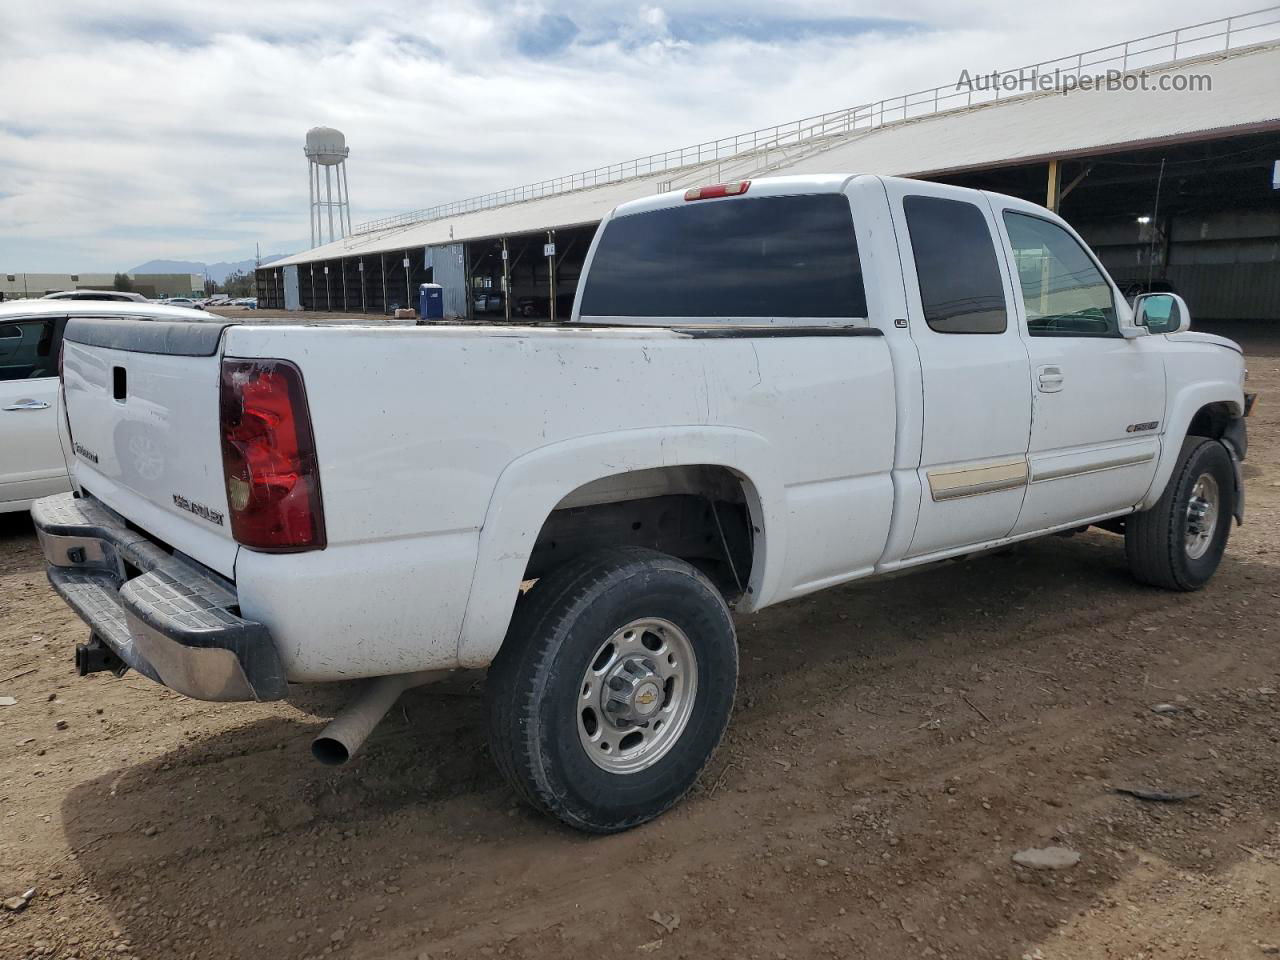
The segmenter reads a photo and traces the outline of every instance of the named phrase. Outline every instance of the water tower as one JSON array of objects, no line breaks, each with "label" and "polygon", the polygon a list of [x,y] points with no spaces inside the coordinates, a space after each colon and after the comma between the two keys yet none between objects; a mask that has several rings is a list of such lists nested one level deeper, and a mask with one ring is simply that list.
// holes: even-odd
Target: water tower
[{"label": "water tower", "polygon": [[[351,229],[348,188],[345,164],[349,151],[343,133],[330,127],[316,126],[306,133],[304,152],[308,160],[308,173],[311,202],[310,209],[311,242],[313,246],[350,235]],[[328,239],[324,237],[323,213],[327,209]],[[320,179],[321,167],[324,171],[324,190],[322,198]],[[336,180],[337,197],[334,201],[332,180]],[[335,207],[337,212],[337,229],[334,223]]]}]

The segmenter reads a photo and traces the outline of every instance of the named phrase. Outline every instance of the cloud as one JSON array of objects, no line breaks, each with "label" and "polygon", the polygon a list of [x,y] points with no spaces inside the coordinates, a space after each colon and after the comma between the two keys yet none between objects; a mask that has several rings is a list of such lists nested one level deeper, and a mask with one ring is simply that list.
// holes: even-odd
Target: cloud
[{"label": "cloud", "polygon": [[1060,7],[979,0],[961,7],[932,0],[862,3],[853,17],[847,1],[671,0],[660,3],[518,0],[375,0],[352,5],[293,0],[252,4],[231,0],[133,0],[128,6],[65,0],[28,6],[0,55],[0,88],[7,94],[0,118],[0,263],[7,271],[114,270],[153,258],[242,260],[260,240],[263,250],[298,250],[308,245],[303,134],[317,123],[336,126],[347,135],[353,219],[357,222],[593,167],[951,81],[961,72],[1007,68],[1202,19],[1190,0],[1125,4],[1084,3],[1064,17]]},{"label": "cloud", "polygon": [[573,20],[564,15],[547,13],[540,16],[525,30],[517,35],[516,49],[523,56],[534,58],[546,57],[564,51],[579,33],[578,27]]}]

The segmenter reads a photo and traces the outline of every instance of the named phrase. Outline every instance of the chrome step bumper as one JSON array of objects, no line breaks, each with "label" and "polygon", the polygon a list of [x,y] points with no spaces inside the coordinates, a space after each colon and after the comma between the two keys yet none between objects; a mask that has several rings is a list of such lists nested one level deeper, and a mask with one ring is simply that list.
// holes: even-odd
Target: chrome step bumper
[{"label": "chrome step bumper", "polygon": [[64,494],[35,501],[31,511],[47,564],[50,583],[95,634],[129,667],[187,696],[212,701],[274,700],[283,698],[288,688],[284,669],[266,626],[239,616],[235,585],[182,555],[168,553],[145,536],[130,529],[121,517],[93,498]]}]

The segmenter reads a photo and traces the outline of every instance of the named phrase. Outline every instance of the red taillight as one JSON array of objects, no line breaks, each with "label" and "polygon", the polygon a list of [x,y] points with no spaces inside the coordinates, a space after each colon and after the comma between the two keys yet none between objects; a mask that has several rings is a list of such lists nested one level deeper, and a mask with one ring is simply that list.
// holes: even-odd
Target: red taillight
[{"label": "red taillight", "polygon": [[294,551],[324,548],[326,540],[315,446],[303,380],[299,368],[285,360],[224,360],[221,369],[220,415],[224,474],[233,536],[243,546],[266,551]]},{"label": "red taillight", "polygon": [[685,192],[684,200],[691,201],[739,195],[746,193],[752,181],[746,180],[727,183],[691,188]]}]

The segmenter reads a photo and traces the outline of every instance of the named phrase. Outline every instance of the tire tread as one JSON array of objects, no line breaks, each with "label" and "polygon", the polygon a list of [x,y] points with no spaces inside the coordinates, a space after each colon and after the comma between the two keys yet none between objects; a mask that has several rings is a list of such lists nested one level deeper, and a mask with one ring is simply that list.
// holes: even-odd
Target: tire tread
[{"label": "tire tread", "polygon": [[517,610],[503,645],[489,669],[485,687],[490,751],[501,773],[525,803],[578,829],[598,833],[618,832],[648,821],[678,802],[687,790],[654,811],[604,825],[585,821],[574,814],[552,787],[539,745],[538,706],[541,685],[558,650],[555,640],[568,620],[574,617],[582,605],[601,585],[641,563],[660,561],[671,571],[679,570],[719,595],[708,579],[684,561],[650,549],[638,547],[619,547],[592,551],[565,563],[540,579]]},{"label": "tire tread", "polygon": [[[1184,439],[1175,468],[1160,498],[1151,509],[1128,516],[1125,527],[1125,542],[1126,556],[1132,575],[1139,581],[1148,585],[1176,591],[1193,591],[1204,585],[1186,578],[1175,552],[1183,549],[1183,539],[1178,512],[1174,508],[1174,502],[1183,486],[1188,474],[1192,472],[1202,449],[1218,442],[1209,438],[1190,435]],[[1230,524],[1230,511],[1224,508],[1222,522]]]}]

